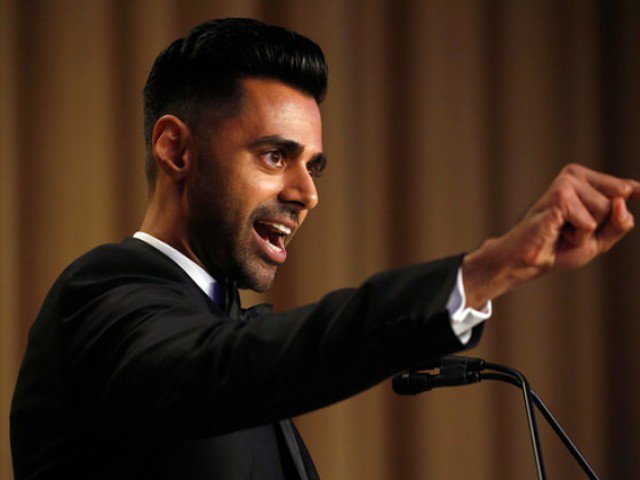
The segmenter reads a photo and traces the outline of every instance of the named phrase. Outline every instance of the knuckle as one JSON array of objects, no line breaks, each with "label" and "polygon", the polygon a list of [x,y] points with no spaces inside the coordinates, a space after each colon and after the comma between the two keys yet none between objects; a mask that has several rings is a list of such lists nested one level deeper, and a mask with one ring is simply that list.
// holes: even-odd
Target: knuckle
[{"label": "knuckle", "polygon": [[560,178],[557,183],[553,191],[552,197],[555,204],[565,204],[569,201],[573,194],[573,188],[571,184],[567,180]]},{"label": "knuckle", "polygon": [[627,197],[632,193],[633,189],[631,183],[626,181],[622,181],[620,185],[620,192],[625,199]]},{"label": "knuckle", "polygon": [[562,173],[567,175],[574,176],[578,175],[580,172],[584,167],[577,163],[573,162],[568,164],[562,169]]}]

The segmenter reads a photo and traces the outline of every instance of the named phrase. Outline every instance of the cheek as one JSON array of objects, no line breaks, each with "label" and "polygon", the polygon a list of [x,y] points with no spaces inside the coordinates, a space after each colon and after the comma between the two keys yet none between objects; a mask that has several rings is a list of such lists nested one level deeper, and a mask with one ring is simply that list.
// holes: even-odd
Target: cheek
[{"label": "cheek", "polygon": [[265,203],[274,201],[277,197],[282,188],[281,179],[277,177],[259,172],[253,171],[245,176],[243,180],[239,185],[237,193],[238,201],[242,203],[247,210],[252,211],[257,207]]},{"label": "cheek", "polygon": [[230,160],[219,166],[210,178],[216,178],[219,183],[217,187],[219,194],[224,196],[228,211],[238,222],[243,223],[252,215],[256,208],[266,203],[272,202],[278,198],[279,193],[283,187],[283,179],[281,175],[263,170],[253,157],[249,154],[240,154],[230,152],[226,155],[221,153],[217,158],[226,158]]}]

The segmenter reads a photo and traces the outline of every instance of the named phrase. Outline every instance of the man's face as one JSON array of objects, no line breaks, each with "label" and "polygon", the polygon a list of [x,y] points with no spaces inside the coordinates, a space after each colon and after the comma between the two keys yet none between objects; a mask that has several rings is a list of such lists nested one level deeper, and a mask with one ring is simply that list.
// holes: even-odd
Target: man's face
[{"label": "man's face", "polygon": [[243,81],[244,93],[239,113],[216,124],[213,120],[203,119],[198,129],[198,151],[194,173],[187,186],[189,243],[194,252],[212,274],[234,279],[240,287],[263,292],[272,286],[277,268],[286,260],[286,246],[311,209],[318,204],[318,196],[314,180],[324,167],[326,158],[322,155],[321,118],[319,108],[314,98],[275,80],[251,78]]}]

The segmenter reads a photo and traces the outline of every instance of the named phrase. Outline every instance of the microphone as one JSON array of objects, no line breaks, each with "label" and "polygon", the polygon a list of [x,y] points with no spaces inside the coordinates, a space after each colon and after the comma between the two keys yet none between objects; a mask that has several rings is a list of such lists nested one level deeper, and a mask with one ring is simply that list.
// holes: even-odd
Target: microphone
[{"label": "microphone", "polygon": [[406,372],[396,375],[392,381],[392,387],[394,392],[399,395],[415,395],[422,392],[429,391],[435,388],[465,385],[475,383],[481,380],[479,372],[471,372],[461,373],[456,371],[449,374],[433,374],[417,372]]},{"label": "microphone", "polygon": [[436,374],[432,374],[412,371],[402,373],[395,376],[392,381],[392,388],[395,393],[401,395],[415,395],[419,393],[432,390],[434,388],[465,385],[479,382],[481,378],[479,372],[485,369],[485,364],[484,360],[472,357],[454,356],[446,356],[441,358],[436,362],[429,364],[428,369],[440,368],[440,373]]},{"label": "microphone", "polygon": [[[459,356],[446,356],[429,363],[422,365],[417,368],[427,370],[440,369],[439,373],[433,374],[411,370],[394,376],[392,386],[395,393],[401,395],[415,395],[435,388],[465,385],[478,382],[482,380],[496,380],[511,384],[522,390],[531,437],[538,478],[542,480],[546,479],[541,447],[534,414],[531,403],[535,404],[577,462],[591,480],[598,480],[597,476],[584,457],[538,395],[532,390],[526,377],[519,371],[506,366],[487,362],[480,358]],[[499,373],[484,373],[485,370],[493,371]]]}]

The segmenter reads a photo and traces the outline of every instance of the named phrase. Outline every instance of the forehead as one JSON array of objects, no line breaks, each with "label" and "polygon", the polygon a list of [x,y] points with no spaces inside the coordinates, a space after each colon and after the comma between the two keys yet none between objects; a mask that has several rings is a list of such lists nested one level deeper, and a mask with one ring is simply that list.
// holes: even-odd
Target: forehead
[{"label": "forehead", "polygon": [[222,127],[226,136],[232,136],[238,140],[247,141],[265,136],[278,136],[298,142],[308,150],[315,153],[322,151],[322,127],[320,109],[314,98],[307,94],[276,80],[257,78],[250,78],[242,81],[243,93],[240,110],[237,114],[225,121]]}]

